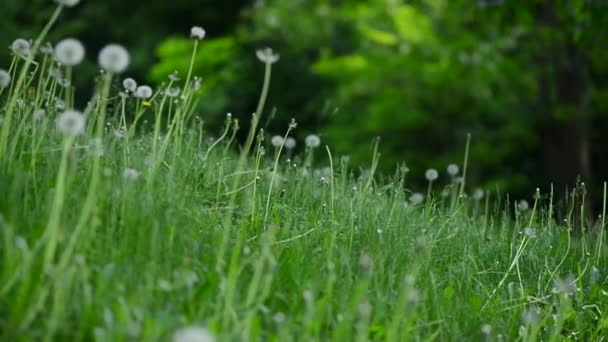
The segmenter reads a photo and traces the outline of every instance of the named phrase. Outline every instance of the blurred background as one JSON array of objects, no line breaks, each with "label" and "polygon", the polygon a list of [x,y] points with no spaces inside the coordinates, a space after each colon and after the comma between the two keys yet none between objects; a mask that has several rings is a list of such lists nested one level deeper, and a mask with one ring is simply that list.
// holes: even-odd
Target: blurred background
[{"label": "blurred background", "polygon": [[[229,0],[118,0],[86,1],[66,11],[50,36],[52,43],[66,37],[76,37],[86,44],[89,61],[74,74],[82,102],[91,95],[98,51],[104,44],[115,41],[128,47],[132,55],[132,66],[124,76],[159,86],[174,69],[186,74],[193,43],[189,36],[190,26],[199,25],[206,29],[194,71],[204,79],[200,111],[210,131],[218,131],[227,112],[232,112],[246,128],[258,98],[263,76],[263,66],[255,57],[255,48],[270,46],[282,56],[273,69],[273,77],[264,124],[269,134],[284,134],[291,117],[299,123],[296,133],[300,143],[307,134],[316,133],[340,155],[348,155],[355,167],[369,167],[375,137],[380,137],[380,171],[390,176],[401,163],[408,164],[412,185],[423,187],[426,168],[438,168],[444,183],[449,181],[444,169],[450,163],[462,163],[467,133],[471,132],[470,183],[492,191],[497,189],[516,198],[530,198],[537,186],[546,191],[552,182],[560,194],[580,177],[598,201],[601,196],[601,185],[608,173],[608,85],[608,0],[367,0]],[[55,8],[50,0],[0,0],[0,46],[6,47],[17,37],[34,39]],[[0,66],[8,67],[10,57],[8,51],[0,55]]]}]

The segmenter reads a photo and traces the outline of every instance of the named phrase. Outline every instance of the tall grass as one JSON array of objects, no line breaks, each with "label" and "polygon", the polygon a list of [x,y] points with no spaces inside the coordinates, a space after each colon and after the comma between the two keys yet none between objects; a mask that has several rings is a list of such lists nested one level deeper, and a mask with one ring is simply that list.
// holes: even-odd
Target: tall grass
[{"label": "tall grass", "polygon": [[[49,70],[57,67],[51,55],[36,55],[37,46],[27,59],[15,55],[10,72],[15,76],[10,87],[0,93],[0,113],[3,117],[0,156],[0,340],[77,340],[81,341],[168,340],[183,326],[204,326],[219,340],[333,340],[337,341],[398,340],[600,340],[608,334],[608,260],[604,244],[606,184],[601,218],[594,227],[584,220],[584,189],[575,190],[564,213],[555,213],[553,193],[535,192],[533,205],[527,210],[503,201],[501,194],[467,197],[464,179],[448,184],[443,197],[437,180],[424,203],[412,204],[404,166],[394,176],[381,178],[374,173],[379,155],[372,153],[369,172],[350,169],[346,160],[336,158],[329,145],[314,152],[328,154],[329,167],[315,170],[312,149],[288,159],[279,148],[271,159],[265,154],[265,134],[253,128],[239,156],[235,135],[240,126],[233,116],[227,116],[225,130],[216,138],[203,130],[200,118],[196,118],[197,89],[189,71],[181,96],[174,98],[161,87],[151,100],[142,101],[129,94],[118,95],[118,75],[100,74],[97,89],[84,113],[89,127],[84,135],[65,136],[56,129],[56,120],[66,108],[60,106],[67,90]],[[262,97],[253,121],[254,128],[262,114],[272,65],[266,61]],[[153,121],[150,133],[142,123],[143,117]],[[284,139],[297,127],[285,127]],[[464,172],[473,165],[464,157]],[[50,27],[36,41],[39,46]]]}]

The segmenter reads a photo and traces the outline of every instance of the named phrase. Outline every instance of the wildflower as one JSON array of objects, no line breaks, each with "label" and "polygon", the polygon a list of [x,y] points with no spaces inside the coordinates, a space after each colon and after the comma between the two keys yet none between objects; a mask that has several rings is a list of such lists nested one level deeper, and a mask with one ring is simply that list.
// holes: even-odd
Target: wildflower
[{"label": "wildflower", "polygon": [[143,85],[145,86],[138,86],[135,92],[135,96],[142,99],[148,99],[152,96],[153,92],[151,88],[152,87],[147,86]]},{"label": "wildflower", "polygon": [[81,42],[77,40],[72,38],[68,38],[63,40],[56,45],[55,50],[55,57],[58,62],[64,65],[69,66],[74,66],[80,64],[84,58],[85,54],[85,50]]},{"label": "wildflower", "polygon": [[173,342],[214,342],[215,340],[214,336],[210,333],[208,329],[198,326],[191,326],[189,327],[181,328],[174,333],[172,339]]},{"label": "wildflower", "polygon": [[305,139],[305,143],[308,148],[316,148],[320,146],[320,138],[318,135],[312,134],[313,135],[308,135]]},{"label": "wildflower", "polygon": [[290,150],[294,148],[295,148],[296,144],[296,140],[294,138],[290,137],[288,137],[285,141],[285,149],[286,147],[289,151]]},{"label": "wildflower", "polygon": [[36,121],[40,121],[45,118],[46,112],[44,109],[40,109],[35,112],[34,112],[33,116]]},{"label": "wildflower", "polygon": [[72,7],[76,5],[81,1],[79,0],[55,0],[58,4],[69,7]]},{"label": "wildflower", "polygon": [[485,336],[489,336],[491,334],[492,328],[489,324],[484,324],[481,328],[481,333]]},{"label": "wildflower", "polygon": [[10,85],[11,77],[9,73],[6,70],[0,69],[0,89],[8,87],[9,83]]},{"label": "wildflower", "polygon": [[135,92],[137,88],[137,83],[134,79],[130,78],[127,78],[123,80],[122,84],[125,90],[132,92]]},{"label": "wildflower", "polygon": [[89,144],[89,152],[95,157],[101,157],[105,154],[105,150],[103,144],[102,139],[98,138],[92,138]]},{"label": "wildflower", "polygon": [[530,227],[526,227],[524,230],[524,235],[532,239],[537,237],[537,233],[535,229]]},{"label": "wildflower", "polygon": [[409,306],[413,307],[417,305],[420,299],[420,293],[417,289],[413,288],[414,289],[410,289],[407,295],[406,299]]},{"label": "wildflower", "polygon": [[54,50],[53,45],[47,42],[47,43],[40,48],[41,53],[45,54],[46,55],[52,55],[54,54]]},{"label": "wildflower", "polygon": [[123,172],[123,178],[129,181],[135,181],[139,177],[139,173],[137,170],[130,168],[126,168]]},{"label": "wildflower", "polygon": [[179,96],[181,92],[180,88],[176,87],[174,87],[166,89],[165,94],[170,97],[175,97]]},{"label": "wildflower", "polygon": [[522,313],[522,320],[524,324],[529,326],[537,324],[540,318],[540,309],[537,307],[532,307],[531,309],[527,310]]},{"label": "wildflower", "polygon": [[17,38],[11,45],[10,48],[14,54],[18,55],[22,57],[28,57],[30,53],[31,45],[27,40],[21,38]]},{"label": "wildflower", "polygon": [[202,81],[202,78],[197,76],[196,75],[190,85],[190,89],[194,91],[198,91],[200,89]]},{"label": "wildflower", "polygon": [[420,193],[415,193],[410,196],[409,200],[413,205],[417,205],[423,202],[424,200],[424,195]]},{"label": "wildflower", "polygon": [[56,99],[55,103],[55,107],[57,110],[61,110],[65,109],[65,103],[64,101],[60,99]]},{"label": "wildflower", "polygon": [[282,136],[276,135],[271,138],[271,142],[272,146],[276,148],[280,148],[284,143],[284,140]]},{"label": "wildflower", "polygon": [[169,81],[176,82],[180,80],[180,79],[179,75],[177,71],[175,71],[168,76],[168,78],[171,80]]},{"label": "wildflower", "polygon": [[370,303],[367,299],[365,299],[359,303],[358,307],[358,311],[361,316],[366,317],[370,316],[370,315],[372,311],[372,307]]},{"label": "wildflower", "polygon": [[286,320],[286,316],[285,314],[281,312],[277,312],[273,317],[273,319],[277,324],[281,324],[282,323]]},{"label": "wildflower", "polygon": [[478,188],[474,190],[473,194],[473,198],[476,200],[481,200],[484,196],[484,190],[480,188]]},{"label": "wildflower", "polygon": [[257,58],[264,63],[268,64],[272,64],[276,63],[279,59],[279,55],[274,53],[272,49],[267,47],[267,48],[257,50],[256,53]]},{"label": "wildflower", "polygon": [[57,130],[63,134],[67,136],[76,136],[84,133],[85,127],[85,118],[83,114],[77,111],[73,110],[68,110],[61,114],[57,120]]},{"label": "wildflower", "polygon": [[106,46],[100,51],[98,61],[99,59],[99,65],[105,70],[112,73],[120,73],[124,71],[128,66],[130,61],[129,53],[123,46],[116,44],[111,44]]},{"label": "wildflower", "polygon": [[191,37],[198,40],[202,40],[205,36],[206,35],[206,31],[201,27],[197,26],[195,26],[191,28]]},{"label": "wildflower", "polygon": [[525,211],[529,209],[529,205],[527,201],[525,200],[520,200],[517,204],[517,209],[520,211]]},{"label": "wildflower", "polygon": [[437,170],[433,169],[429,169],[425,172],[425,176],[427,180],[431,182],[436,180],[437,179],[439,175]]},{"label": "wildflower", "polygon": [[459,166],[455,164],[449,164],[447,168],[447,172],[450,176],[455,177],[459,172]]},{"label": "wildflower", "polygon": [[553,290],[553,293],[558,294],[562,294],[566,296],[569,296],[577,293],[578,292],[578,288],[576,282],[576,278],[575,280],[572,276],[566,277],[568,278],[557,280],[557,281]]}]

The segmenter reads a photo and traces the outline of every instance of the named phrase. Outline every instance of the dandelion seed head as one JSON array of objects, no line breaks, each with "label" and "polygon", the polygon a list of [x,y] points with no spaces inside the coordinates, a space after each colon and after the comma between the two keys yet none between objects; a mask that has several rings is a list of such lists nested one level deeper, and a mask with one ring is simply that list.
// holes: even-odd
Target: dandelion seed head
[{"label": "dandelion seed head", "polygon": [[458,175],[459,171],[459,166],[455,164],[449,164],[447,168],[447,172],[450,176],[454,177],[454,176]]},{"label": "dandelion seed head", "polygon": [[193,26],[191,29],[191,37],[195,39],[200,40],[204,39],[206,35],[206,32],[202,27],[198,26]]},{"label": "dandelion seed head", "polygon": [[55,102],[55,107],[57,110],[61,110],[65,109],[65,103],[64,101],[60,99],[56,99]]},{"label": "dandelion seed head", "polygon": [[86,120],[82,113],[74,110],[69,110],[62,113],[58,118],[56,123],[58,131],[67,136],[75,136],[83,134],[85,130],[85,126]]},{"label": "dandelion seed head", "polygon": [[202,78],[197,76],[196,75],[190,85],[190,89],[193,91],[197,91],[201,88],[202,82]]},{"label": "dandelion seed head", "polygon": [[272,146],[276,148],[280,148],[284,143],[284,140],[282,136],[276,135],[271,138],[271,142]]},{"label": "dandelion seed head", "polygon": [[168,76],[168,78],[171,80],[169,81],[176,82],[180,80],[180,79],[178,71],[175,71]]},{"label": "dandelion seed head", "polygon": [[480,188],[478,188],[474,190],[473,194],[473,198],[476,200],[481,200],[484,196],[484,190]]},{"label": "dandelion seed head", "polygon": [[291,137],[288,137],[285,141],[285,149],[286,147],[289,151],[290,150],[294,148],[295,148],[296,144],[297,144],[295,139]]},{"label": "dandelion seed head", "polygon": [[198,326],[188,326],[190,327],[185,327],[178,330],[174,333],[172,338],[172,342],[215,342],[215,337],[206,328]]},{"label": "dandelion seed head", "polygon": [[153,95],[153,91],[151,87],[144,85],[137,87],[137,88],[135,92],[135,96],[141,99],[148,99]]},{"label": "dandelion seed head", "polygon": [[266,47],[266,48],[256,50],[256,54],[257,58],[262,62],[268,64],[272,64],[276,63],[279,59],[279,55],[274,53],[274,51],[270,48]]},{"label": "dandelion seed head", "polygon": [[40,109],[33,113],[34,118],[36,121],[40,121],[43,120],[46,114],[46,111],[44,109]]},{"label": "dandelion seed head", "polygon": [[81,1],[79,0],[55,0],[55,2],[61,5],[68,7],[72,7],[76,5]]},{"label": "dandelion seed head", "polygon": [[567,278],[557,280],[553,289],[553,293],[557,294],[561,294],[566,296],[570,296],[575,294],[578,292],[578,288],[576,283],[576,279],[575,279],[571,276],[565,277]]},{"label": "dandelion seed head", "polygon": [[14,40],[10,47],[10,48],[13,53],[22,57],[28,57],[30,53],[31,46],[30,42],[24,39],[20,38]]},{"label": "dandelion seed head", "polygon": [[525,200],[520,200],[517,204],[517,209],[520,211],[525,211],[529,209],[529,205],[527,201]]},{"label": "dandelion seed head", "polygon": [[140,174],[139,171],[136,170],[132,168],[126,168],[123,172],[123,178],[129,181],[133,181],[137,180]]},{"label": "dandelion seed head", "polygon": [[132,92],[135,92],[137,88],[137,82],[132,78],[127,78],[123,80],[122,84],[125,90]]},{"label": "dandelion seed head", "polygon": [[181,92],[180,88],[176,87],[174,87],[166,89],[165,94],[170,97],[175,97],[179,96]]},{"label": "dandelion seed head", "polygon": [[130,61],[130,57],[128,52],[123,46],[116,44],[111,44],[106,46],[100,51],[98,59],[99,64],[105,71],[118,74],[123,72],[128,66]]},{"label": "dandelion seed head", "polygon": [[54,49],[52,45],[53,44],[46,42],[40,49],[41,53],[45,54],[46,55],[53,55],[54,53]]},{"label": "dandelion seed head", "polygon": [[74,66],[80,64],[84,58],[85,54],[85,48],[79,40],[72,38],[67,38],[58,43],[55,48],[55,59],[60,63],[67,66]]},{"label": "dandelion seed head", "polygon": [[312,135],[308,135],[305,139],[305,143],[308,148],[316,148],[320,146],[321,141],[319,136],[314,134],[310,134]]},{"label": "dandelion seed head", "polygon": [[535,229],[531,227],[526,227],[523,232],[524,235],[532,239],[537,237],[537,233],[536,229]]},{"label": "dandelion seed head", "polygon": [[424,200],[424,195],[420,193],[416,192],[411,195],[409,199],[410,203],[414,204],[412,205],[417,205],[422,203]]},{"label": "dandelion seed head", "polygon": [[428,169],[425,173],[425,178],[429,181],[435,181],[439,176],[439,174],[437,170],[433,169]]},{"label": "dandelion seed head", "polygon": [[11,76],[10,75],[6,70],[0,69],[0,89],[3,88],[5,88],[9,86],[11,80]]},{"label": "dandelion seed head", "polygon": [[481,333],[486,336],[488,336],[490,335],[492,331],[492,327],[488,324],[483,324],[481,328]]}]

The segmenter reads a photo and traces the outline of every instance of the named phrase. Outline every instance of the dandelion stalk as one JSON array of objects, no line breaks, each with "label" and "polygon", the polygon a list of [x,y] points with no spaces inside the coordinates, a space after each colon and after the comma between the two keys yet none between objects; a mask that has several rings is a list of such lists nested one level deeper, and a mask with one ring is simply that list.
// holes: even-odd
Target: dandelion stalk
[{"label": "dandelion stalk", "polygon": [[45,39],[52,27],[59,17],[64,7],[63,4],[59,4],[56,8],[53,14],[40,34],[35,41],[29,53],[25,63],[22,67],[14,89],[10,97],[7,105],[5,119],[0,132],[0,162],[4,159],[14,111],[15,105],[24,85],[30,67],[33,63],[37,52],[44,39]]},{"label": "dandelion stalk", "polygon": [[48,223],[45,232],[47,236],[48,242],[45,250],[43,262],[43,270],[47,272],[53,260],[59,239],[59,225],[65,197],[65,186],[67,171],[69,153],[74,140],[74,136],[69,136],[64,139],[61,159],[55,187],[54,198]]}]

